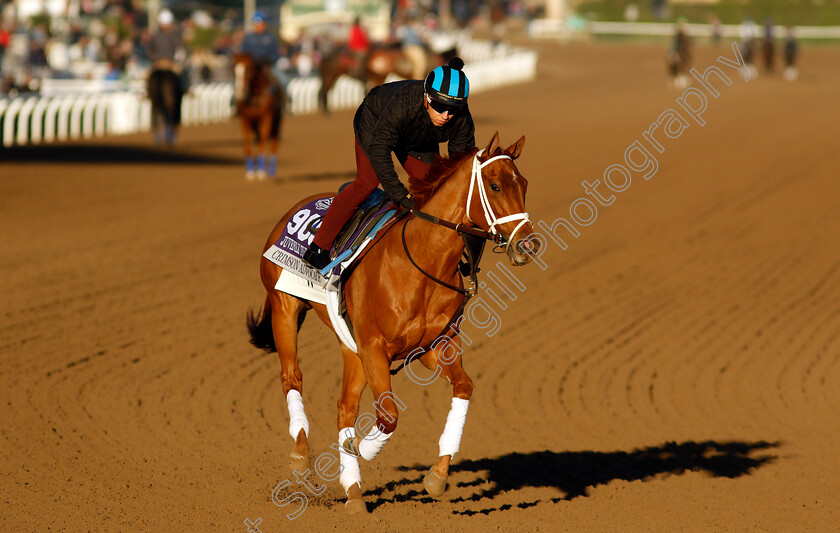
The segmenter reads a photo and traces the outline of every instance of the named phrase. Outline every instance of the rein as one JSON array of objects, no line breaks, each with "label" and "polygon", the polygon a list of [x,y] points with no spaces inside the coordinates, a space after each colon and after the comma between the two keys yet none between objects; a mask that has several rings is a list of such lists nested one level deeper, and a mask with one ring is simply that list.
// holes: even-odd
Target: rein
[{"label": "rein", "polygon": [[[412,264],[424,275],[439,284],[445,287],[464,295],[464,301],[462,305],[466,304],[467,300],[478,293],[478,289],[477,274],[478,270],[475,259],[471,252],[466,254],[469,266],[470,288],[466,289],[445,282],[427,272],[415,262],[408,249],[405,236],[408,219],[403,225],[401,234],[402,242],[405,253]],[[454,224],[437,218],[439,225],[453,229],[463,235],[475,235],[474,233],[465,231],[463,229],[474,229],[466,227],[456,228],[461,224]],[[492,238],[480,235],[476,235],[489,239]],[[412,209],[412,215],[416,216],[416,214]],[[439,222],[446,222],[445,225]],[[429,216],[424,213],[427,217],[434,218]],[[467,245],[465,249],[470,249]]]}]

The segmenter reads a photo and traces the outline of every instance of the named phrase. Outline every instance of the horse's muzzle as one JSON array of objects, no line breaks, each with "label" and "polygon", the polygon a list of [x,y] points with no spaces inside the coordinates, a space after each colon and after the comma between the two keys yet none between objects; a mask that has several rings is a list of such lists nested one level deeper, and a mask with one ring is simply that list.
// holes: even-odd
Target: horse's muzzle
[{"label": "horse's muzzle", "polygon": [[527,264],[532,261],[533,256],[537,255],[541,248],[541,244],[539,240],[526,238],[517,241],[507,248],[507,253],[511,261],[514,266],[521,266]]}]

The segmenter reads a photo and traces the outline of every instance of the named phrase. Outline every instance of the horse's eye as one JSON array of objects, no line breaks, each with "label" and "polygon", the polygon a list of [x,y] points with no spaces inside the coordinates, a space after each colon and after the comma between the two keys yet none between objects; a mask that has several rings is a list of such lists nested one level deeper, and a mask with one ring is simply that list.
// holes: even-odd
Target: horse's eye
[{"label": "horse's eye", "polygon": [[496,192],[498,192],[500,191],[500,187],[497,184],[493,183],[491,185],[491,189]]}]

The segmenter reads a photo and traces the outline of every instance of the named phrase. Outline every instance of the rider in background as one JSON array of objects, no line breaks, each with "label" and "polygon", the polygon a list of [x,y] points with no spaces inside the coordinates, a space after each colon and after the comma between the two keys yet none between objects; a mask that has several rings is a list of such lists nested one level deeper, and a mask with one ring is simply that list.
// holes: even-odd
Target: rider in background
[{"label": "rider in background", "polygon": [[365,30],[362,26],[358,15],[354,21],[349,30],[346,46],[352,58],[354,64],[350,66],[354,69],[363,69],[371,45],[370,40]]},{"label": "rider in background", "polygon": [[464,63],[457,57],[450,60],[449,65],[435,68],[424,80],[409,80],[387,83],[373,88],[362,102],[354,117],[355,149],[357,172],[356,179],[335,197],[321,224],[312,243],[302,259],[317,269],[322,269],[330,263],[329,252],[338,233],[356,209],[381,182],[387,196],[404,208],[412,209],[414,201],[396,173],[391,155],[392,151],[410,177],[423,179],[439,153],[439,144],[447,142],[450,156],[472,149],[475,145],[475,127],[468,105],[469,83],[462,70]]},{"label": "rider in background", "polygon": [[280,47],[277,39],[272,32],[267,32],[267,26],[265,16],[258,11],[252,16],[253,31],[245,35],[241,49],[242,53],[250,55],[256,65],[268,66],[273,77],[287,94],[286,88],[290,80],[287,74],[277,67],[277,63],[280,57]]},{"label": "rider in background", "polygon": [[396,39],[401,43],[404,55],[412,62],[412,79],[420,79],[427,70],[427,57],[425,44],[421,36],[421,30],[418,23],[411,20],[406,15],[401,15],[399,19],[395,32]]},{"label": "rider in background", "polygon": [[775,66],[775,54],[774,31],[774,25],[772,17],[766,17],[763,28],[764,33],[762,41],[762,50],[765,70],[772,72]]},{"label": "rider in background", "polygon": [[181,66],[186,59],[187,53],[180,33],[174,25],[174,16],[167,8],[159,13],[158,18],[159,30],[150,38],[148,54],[152,62],[151,70],[171,70],[178,75],[181,86],[181,93],[186,92],[188,84]]}]

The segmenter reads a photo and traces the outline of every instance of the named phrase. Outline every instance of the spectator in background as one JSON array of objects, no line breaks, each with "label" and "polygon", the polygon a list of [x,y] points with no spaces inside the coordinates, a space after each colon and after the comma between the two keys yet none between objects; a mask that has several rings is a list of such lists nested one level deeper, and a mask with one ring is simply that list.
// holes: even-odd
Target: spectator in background
[{"label": "spectator in background", "polygon": [[2,67],[2,63],[5,50],[9,45],[11,37],[9,31],[4,25],[0,24],[0,68]]}]

